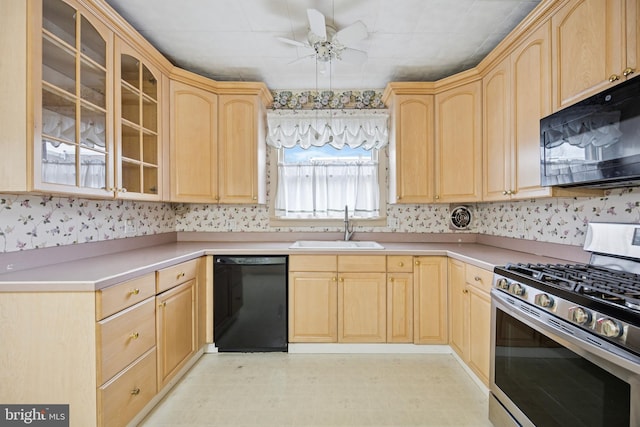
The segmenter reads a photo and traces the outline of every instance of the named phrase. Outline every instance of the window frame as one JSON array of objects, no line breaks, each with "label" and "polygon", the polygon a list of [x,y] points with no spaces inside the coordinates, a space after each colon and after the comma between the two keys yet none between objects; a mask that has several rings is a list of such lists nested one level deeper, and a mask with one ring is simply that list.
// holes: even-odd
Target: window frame
[{"label": "window frame", "polygon": [[[342,227],[344,223],[344,218],[289,218],[276,216],[275,211],[275,205],[278,175],[278,163],[282,157],[285,149],[268,146],[269,155],[268,157],[269,183],[268,190],[269,198],[269,222],[270,226],[279,227]],[[377,151],[378,173],[378,184],[379,188],[380,204],[379,208],[380,216],[375,218],[350,218],[350,223],[356,226],[383,227],[387,225],[387,210],[388,158],[387,146]]]}]

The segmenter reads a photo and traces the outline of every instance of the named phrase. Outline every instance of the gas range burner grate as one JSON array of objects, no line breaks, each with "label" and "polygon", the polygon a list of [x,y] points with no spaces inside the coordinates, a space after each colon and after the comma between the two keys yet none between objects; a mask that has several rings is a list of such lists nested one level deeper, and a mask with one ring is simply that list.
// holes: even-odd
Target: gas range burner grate
[{"label": "gas range burner grate", "polygon": [[623,307],[636,311],[640,311],[640,275],[632,273],[609,269],[604,267],[581,264],[508,264],[505,268],[510,271],[527,277],[539,282],[558,288],[577,293],[596,300]]}]

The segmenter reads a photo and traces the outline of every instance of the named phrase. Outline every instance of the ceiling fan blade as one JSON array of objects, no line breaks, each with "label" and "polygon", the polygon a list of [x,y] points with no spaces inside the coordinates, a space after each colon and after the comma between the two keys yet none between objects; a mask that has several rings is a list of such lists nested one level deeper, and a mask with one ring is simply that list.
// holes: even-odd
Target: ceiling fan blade
[{"label": "ceiling fan blade", "polygon": [[366,52],[360,50],[349,48],[345,48],[340,55],[340,59],[346,62],[357,64],[362,64],[367,60],[368,56]]},{"label": "ceiling fan blade", "polygon": [[315,54],[309,54],[311,55],[306,55],[298,58],[286,64],[289,65],[294,64],[302,61],[308,59],[315,57]]},{"label": "ceiling fan blade", "polygon": [[315,9],[307,9],[307,13],[311,32],[326,41],[326,27],[325,18],[322,13]]},{"label": "ceiling fan blade", "polygon": [[351,44],[367,38],[368,34],[366,25],[361,21],[356,21],[355,23],[341,30],[336,33],[333,39],[339,41],[342,45],[347,46]]},{"label": "ceiling fan blade", "polygon": [[280,41],[294,46],[301,47],[309,48],[311,47],[309,44],[290,39],[289,39],[282,37],[276,37],[276,39]]}]

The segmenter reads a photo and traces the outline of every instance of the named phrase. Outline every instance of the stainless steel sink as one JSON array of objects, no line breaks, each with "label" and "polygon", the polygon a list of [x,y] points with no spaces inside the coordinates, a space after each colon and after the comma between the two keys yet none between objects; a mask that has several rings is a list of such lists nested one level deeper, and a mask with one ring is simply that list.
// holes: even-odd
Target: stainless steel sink
[{"label": "stainless steel sink", "polygon": [[293,249],[304,249],[327,250],[377,250],[384,249],[384,247],[375,241],[346,241],[338,240],[336,241],[297,241],[288,248]]}]

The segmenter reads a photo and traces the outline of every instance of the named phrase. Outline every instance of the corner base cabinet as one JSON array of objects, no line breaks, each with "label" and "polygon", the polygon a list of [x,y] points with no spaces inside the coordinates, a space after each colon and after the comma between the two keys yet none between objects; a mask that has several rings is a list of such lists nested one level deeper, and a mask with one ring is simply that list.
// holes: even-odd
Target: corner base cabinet
[{"label": "corner base cabinet", "polygon": [[203,345],[204,312],[203,291],[208,279],[205,266],[211,257],[202,257],[96,291],[60,291],[0,292],[0,342],[7,343],[0,354],[0,401],[4,404],[70,404],[70,427],[122,427],[151,409],[153,399],[168,391],[169,387],[197,356]]}]

